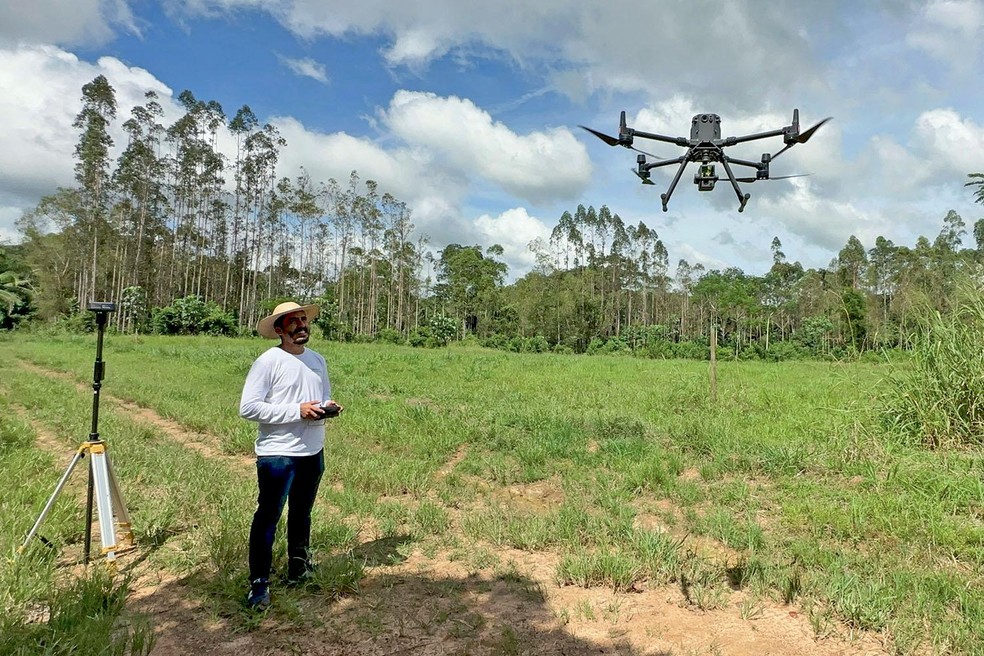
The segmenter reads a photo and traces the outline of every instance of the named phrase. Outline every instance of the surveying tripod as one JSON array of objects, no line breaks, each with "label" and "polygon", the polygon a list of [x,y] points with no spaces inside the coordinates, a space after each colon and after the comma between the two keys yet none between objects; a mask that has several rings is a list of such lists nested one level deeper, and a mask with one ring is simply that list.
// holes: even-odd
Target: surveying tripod
[{"label": "surveying tripod", "polygon": [[98,430],[98,416],[101,385],[105,372],[102,356],[104,330],[109,313],[115,310],[115,304],[103,302],[89,302],[88,310],[95,312],[97,327],[97,347],[93,378],[93,398],[91,430],[88,440],[81,444],[34,525],[25,538],[21,551],[26,548],[41,526],[78,463],[88,454],[89,460],[84,551],[82,563],[89,563],[91,541],[93,502],[94,497],[98,513],[102,551],[108,561],[113,561],[121,545],[117,543],[117,526],[121,535],[123,546],[133,546],[133,534],[130,521],[108,453],[106,443],[100,438]]}]

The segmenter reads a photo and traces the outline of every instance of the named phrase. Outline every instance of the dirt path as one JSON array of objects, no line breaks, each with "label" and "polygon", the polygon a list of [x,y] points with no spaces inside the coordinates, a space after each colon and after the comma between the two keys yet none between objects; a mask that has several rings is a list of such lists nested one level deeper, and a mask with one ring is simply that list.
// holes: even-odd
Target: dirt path
[{"label": "dirt path", "polygon": [[[250,620],[242,608],[218,614],[214,604],[205,603],[195,582],[144,566],[140,548],[119,558],[120,566],[136,576],[129,607],[152,621],[157,638],[153,656],[184,656],[188,654],[311,654],[321,656],[371,656],[471,654],[587,655],[592,654],[711,656],[817,655],[824,656],[889,654],[889,649],[879,635],[857,634],[830,622],[825,626],[823,638],[817,638],[809,615],[799,608],[733,590],[715,610],[702,611],[692,604],[678,584],[618,594],[607,589],[560,586],[555,582],[558,554],[489,547],[489,563],[479,568],[451,550],[403,552],[410,538],[368,539],[354,551],[365,561],[367,574],[358,593],[337,601],[314,590],[272,589],[278,610]],[[252,459],[220,453],[216,436],[192,432],[144,407],[103,395],[139,421],[152,424],[176,442],[235,468],[252,468]],[[496,501],[535,507],[553,503],[549,485],[535,484],[496,491]],[[63,451],[64,445],[41,426],[35,425],[41,449]],[[435,475],[446,476],[464,458],[466,451],[462,446]],[[23,366],[41,376],[55,376],[78,383],[69,375],[22,362]],[[252,630],[240,632],[254,621]]]},{"label": "dirt path", "polygon": [[[189,430],[177,422],[161,416],[154,410],[100,391],[100,401],[124,411],[131,418],[144,423],[153,425],[171,439],[190,449],[195,450],[207,458],[220,460],[237,469],[252,472],[254,467],[253,456],[237,456],[223,453],[219,445],[220,441],[218,437],[213,435]],[[40,376],[52,377],[72,383],[81,391],[91,391],[91,385],[80,382],[70,374],[45,368],[20,359],[19,364],[26,370]]]}]

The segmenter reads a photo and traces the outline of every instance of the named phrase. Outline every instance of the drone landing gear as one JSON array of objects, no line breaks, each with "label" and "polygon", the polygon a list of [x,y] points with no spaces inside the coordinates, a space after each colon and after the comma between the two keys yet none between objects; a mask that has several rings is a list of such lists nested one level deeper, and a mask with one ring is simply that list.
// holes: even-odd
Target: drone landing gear
[{"label": "drone landing gear", "polygon": [[746,192],[743,196],[739,195],[740,204],[737,212],[742,213],[747,203],[750,198],[750,194]]}]

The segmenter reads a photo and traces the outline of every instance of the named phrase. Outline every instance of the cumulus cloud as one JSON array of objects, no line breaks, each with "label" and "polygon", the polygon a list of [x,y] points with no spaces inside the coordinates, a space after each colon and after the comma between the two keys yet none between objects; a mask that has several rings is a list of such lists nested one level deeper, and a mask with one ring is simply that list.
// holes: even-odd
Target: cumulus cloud
[{"label": "cumulus cloud", "polygon": [[591,173],[591,165],[585,148],[567,128],[552,128],[523,135],[517,134],[469,100],[455,97],[440,97],[432,93],[399,91],[394,96],[388,108],[381,113],[382,122],[397,136],[412,146],[427,149],[437,158],[476,179],[484,179],[499,186],[507,192],[534,203],[573,198],[588,184]]},{"label": "cumulus cloud", "polygon": [[525,208],[520,207],[507,210],[496,216],[485,214],[478,217],[473,224],[480,237],[480,243],[487,245],[498,244],[502,246],[511,272],[529,270],[535,263],[535,256],[528,248],[529,244],[539,238],[545,240],[549,239],[551,229],[541,220],[529,214]]},{"label": "cumulus cloud", "polygon": [[[165,105],[172,91],[145,70],[124,65],[117,59],[105,57],[94,63],[79,60],[75,55],[53,46],[22,45],[13,49],[0,49],[0,87],[5,91],[0,97],[0,153],[0,190],[26,204],[54,191],[59,186],[70,186],[74,180],[73,154],[78,135],[72,123],[81,106],[81,87],[99,75],[105,75],[115,90],[120,113],[126,119],[130,107],[143,102],[145,91],[153,90],[162,96]],[[115,136],[117,144],[124,142],[122,132],[117,126]]]},{"label": "cumulus cloud", "polygon": [[24,42],[71,45],[104,43],[112,37],[117,27],[134,33],[138,32],[131,10],[126,0],[73,0],[69,3],[62,0],[0,0],[0,15],[4,16],[0,24],[0,45],[5,43],[9,45]]},{"label": "cumulus cloud", "polygon": [[968,172],[979,171],[984,161],[984,127],[948,108],[930,110],[922,113],[916,121],[914,130],[916,146],[932,161],[938,162],[951,175],[962,176]]}]

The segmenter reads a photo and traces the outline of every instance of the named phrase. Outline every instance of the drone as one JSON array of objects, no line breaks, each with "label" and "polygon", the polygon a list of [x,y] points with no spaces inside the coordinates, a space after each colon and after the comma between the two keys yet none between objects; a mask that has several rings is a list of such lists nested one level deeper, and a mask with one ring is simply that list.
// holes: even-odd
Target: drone
[{"label": "drone", "polygon": [[[798,177],[806,174],[771,177],[769,168],[772,161],[794,145],[806,143],[820,127],[831,119],[827,117],[801,133],[799,125],[799,109],[794,109],[791,124],[778,129],[736,137],[721,138],[721,118],[716,114],[704,113],[695,115],[692,120],[690,138],[668,136],[641,131],[628,127],[626,123],[626,111],[621,111],[618,137],[613,137],[583,125],[579,126],[611,146],[620,146],[637,151],[637,167],[631,170],[647,185],[654,185],[650,178],[652,169],[675,164],[679,167],[666,193],[661,194],[662,208],[664,212],[668,211],[668,202],[685,169],[690,162],[698,163],[699,167],[693,179],[699,191],[712,191],[720,178],[715,171],[715,163],[721,163],[738,198],[739,204],[738,212],[742,212],[750,197],[748,193],[743,194],[738,183],[750,183],[761,180],[774,180]],[[731,157],[725,154],[724,149],[737,144],[782,135],[785,146],[773,154],[763,153],[760,163]],[[677,158],[665,159],[634,147],[633,142],[636,137],[668,143],[687,148],[687,153]],[[735,177],[731,164],[755,169],[755,175],[750,177]],[[660,161],[647,162],[647,156]]]}]

